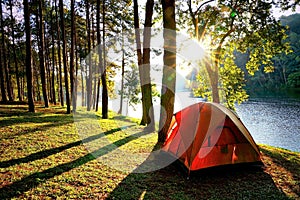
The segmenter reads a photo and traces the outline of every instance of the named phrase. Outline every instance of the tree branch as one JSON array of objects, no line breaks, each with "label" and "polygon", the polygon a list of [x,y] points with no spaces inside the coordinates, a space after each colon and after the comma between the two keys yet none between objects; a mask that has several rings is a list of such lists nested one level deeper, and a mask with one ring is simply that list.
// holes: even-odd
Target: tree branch
[{"label": "tree branch", "polygon": [[195,15],[198,14],[198,13],[203,6],[209,3],[215,1],[213,0],[209,0],[200,5],[198,9],[195,11]]}]

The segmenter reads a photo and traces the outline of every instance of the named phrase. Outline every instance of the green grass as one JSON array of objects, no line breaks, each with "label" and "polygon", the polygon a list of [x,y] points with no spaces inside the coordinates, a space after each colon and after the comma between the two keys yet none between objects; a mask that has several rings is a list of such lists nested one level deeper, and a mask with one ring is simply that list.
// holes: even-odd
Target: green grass
[{"label": "green grass", "polygon": [[48,109],[37,107],[37,113],[28,113],[26,105],[0,105],[0,199],[141,199],[290,199],[296,199],[300,197],[300,157],[299,153],[293,152],[264,145],[260,145],[263,161],[265,165],[264,169],[249,167],[229,168],[222,168],[207,170],[193,174],[187,180],[187,175],[176,162],[160,170],[144,173],[134,173],[129,170],[138,164],[140,169],[147,163],[151,163],[153,158],[142,157],[134,163],[135,155],[146,155],[156,147],[157,133],[145,133],[142,126],[137,125],[138,120],[119,116],[113,113],[109,113],[109,119],[103,120],[93,113],[79,112],[74,119],[72,115],[66,115],[64,110],[58,107],[52,107]]}]

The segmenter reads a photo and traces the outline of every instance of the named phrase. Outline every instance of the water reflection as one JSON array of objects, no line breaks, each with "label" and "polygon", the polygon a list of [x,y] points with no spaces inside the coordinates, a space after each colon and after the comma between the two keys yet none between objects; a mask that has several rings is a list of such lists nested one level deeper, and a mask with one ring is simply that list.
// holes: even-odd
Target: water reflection
[{"label": "water reflection", "polygon": [[271,97],[267,98],[253,98],[246,102],[241,105],[237,106],[237,112],[241,119],[248,129],[254,138],[257,143],[267,144],[273,146],[281,147],[287,149],[300,152],[300,118],[299,120],[300,112],[300,102],[298,99],[286,98],[276,98]]}]

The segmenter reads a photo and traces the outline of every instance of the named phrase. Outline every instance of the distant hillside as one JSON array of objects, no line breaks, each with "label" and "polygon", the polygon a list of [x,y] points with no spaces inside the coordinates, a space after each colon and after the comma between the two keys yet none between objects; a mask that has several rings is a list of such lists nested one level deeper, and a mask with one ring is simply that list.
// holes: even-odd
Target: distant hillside
[{"label": "distant hillside", "polygon": [[284,16],[280,17],[280,22],[281,20],[282,25],[287,26],[285,25],[289,26],[290,30],[290,31],[294,32],[298,34],[300,34],[300,14],[292,14],[294,15]]},{"label": "distant hillside", "polygon": [[258,90],[277,90],[289,88],[300,88],[300,14],[294,14],[292,15],[279,17],[283,26],[288,26],[289,30],[287,33],[289,37],[287,38],[286,42],[289,42],[293,52],[287,55],[284,53],[278,55],[273,58],[274,64],[274,73],[264,73],[262,66],[259,71],[256,72],[254,76],[250,76],[247,72],[246,67],[246,63],[248,60],[249,55],[238,52],[235,52],[236,59],[235,62],[245,73],[246,84],[248,93],[256,92]]}]

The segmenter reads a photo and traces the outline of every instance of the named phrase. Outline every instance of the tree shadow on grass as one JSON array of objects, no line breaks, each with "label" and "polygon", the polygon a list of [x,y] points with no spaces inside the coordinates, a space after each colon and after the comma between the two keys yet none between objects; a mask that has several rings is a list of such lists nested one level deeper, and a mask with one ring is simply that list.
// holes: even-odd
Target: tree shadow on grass
[{"label": "tree shadow on grass", "polygon": [[[110,194],[108,199],[181,199],[262,199],[288,199],[284,193],[276,187],[271,176],[256,166],[237,166],[213,168],[192,173],[189,179],[187,179],[187,173],[180,169],[182,165],[177,161],[162,169],[156,171],[145,173],[130,173]],[[160,162],[163,157],[159,156],[152,162]]]},{"label": "tree shadow on grass", "polygon": [[[37,131],[46,131],[50,129],[50,128],[57,127],[74,123],[73,118],[74,117],[70,116],[60,115],[62,116],[43,116],[27,117],[29,116],[23,117],[6,119],[1,121],[0,129],[4,127],[4,131],[0,134],[0,139],[12,139],[20,136],[25,135],[36,132]],[[6,126],[10,129],[14,128],[18,128],[21,130],[12,132],[10,131],[5,131]],[[26,123],[33,123],[36,125],[31,127],[29,124],[27,127]],[[11,127],[13,125],[17,125],[13,127]],[[42,124],[45,123],[47,124]]]},{"label": "tree shadow on grass", "polygon": [[12,117],[8,119],[1,120],[0,128],[3,127],[10,126],[18,124],[29,123],[37,123],[35,124],[44,123],[62,124],[65,122],[73,122],[73,116],[71,115],[64,115],[58,116],[60,115],[50,116],[43,116],[43,114],[41,113],[37,113],[35,114],[28,114],[21,116]]},{"label": "tree shadow on grass", "polygon": [[19,103],[21,102],[16,102],[12,104],[5,104],[0,102],[0,116],[4,116],[8,117],[15,116],[36,116],[41,115],[45,113],[62,114],[66,114],[66,111],[61,108],[63,107],[53,107],[45,108],[44,106],[36,105],[35,108],[36,112],[33,113],[29,112],[28,111],[28,107],[27,103],[25,104]]},{"label": "tree shadow on grass", "polygon": [[[109,144],[92,152],[87,154],[84,156],[70,162],[61,164],[43,171],[35,173],[23,178],[22,179],[4,187],[0,188],[0,199],[8,199],[16,197],[29,190],[48,180],[49,179],[83,165],[119,148],[119,147],[144,135],[149,134],[146,132],[139,132],[134,134],[133,134],[117,141]],[[98,137],[101,137],[108,134],[111,134],[120,130],[119,128],[101,134],[98,136],[93,136],[86,139],[87,141],[95,139]],[[63,148],[58,150],[62,150],[69,147],[68,145],[61,147]],[[69,145],[79,145],[79,142],[74,143]],[[50,150],[46,153],[55,153]],[[42,152],[39,157],[43,158]],[[36,160],[35,158],[31,158],[32,160]],[[57,151],[57,149],[52,150]]]},{"label": "tree shadow on grass", "polygon": [[[284,171],[284,173],[286,173],[290,174],[289,178],[293,180],[294,181],[288,180],[290,181],[284,181],[278,182],[279,186],[286,189],[287,190],[291,193],[297,198],[299,198],[300,196],[300,154],[298,153],[292,152],[282,149],[278,149],[275,151],[270,149],[266,147],[262,147],[261,150],[263,154],[267,156],[266,160],[267,159],[271,159],[272,163],[273,166],[269,166],[269,172],[270,174],[274,174],[274,176],[278,176],[277,170],[278,171]],[[267,163],[268,166],[271,163]],[[283,177],[279,177],[280,180]]]},{"label": "tree shadow on grass", "polygon": [[133,126],[134,125],[130,126],[126,126],[114,129],[111,130],[104,133],[102,133],[88,137],[82,140],[77,141],[69,144],[54,148],[45,150],[35,153],[34,153],[22,158],[14,159],[6,161],[0,162],[0,168],[4,168],[12,166],[17,164],[26,163],[45,158],[51,155],[56,154],[63,151],[71,148],[77,146],[81,145],[81,144],[90,142],[94,140],[99,139],[107,135],[112,134],[121,130],[129,128]]}]

